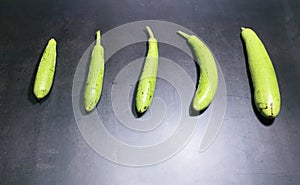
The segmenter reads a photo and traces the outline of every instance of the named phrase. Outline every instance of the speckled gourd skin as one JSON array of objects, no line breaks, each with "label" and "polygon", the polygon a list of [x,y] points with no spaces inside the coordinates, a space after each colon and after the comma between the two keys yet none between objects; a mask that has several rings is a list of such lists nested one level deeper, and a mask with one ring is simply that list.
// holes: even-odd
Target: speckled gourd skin
[{"label": "speckled gourd skin", "polygon": [[278,115],[280,111],[281,101],[279,88],[275,71],[271,60],[262,42],[255,32],[251,28],[241,28],[241,34],[244,41],[247,53],[248,63],[254,90],[254,98],[255,104],[257,108],[264,117],[269,118],[274,118]]},{"label": "speckled gourd skin", "polygon": [[89,112],[93,110],[96,106],[101,96],[103,83],[104,69],[104,48],[101,46],[100,41],[100,31],[98,31],[97,34],[97,38],[95,46],[93,48],[92,55],[91,53],[91,58],[87,80],[84,93],[84,106],[86,111]]},{"label": "speckled gourd skin", "polygon": [[158,67],[158,45],[157,41],[154,37],[151,29],[147,25],[148,34],[149,32],[150,37],[148,40],[148,51],[144,65],[143,69],[138,85],[136,96],[136,108],[139,113],[144,113],[148,108],[151,105],[153,98],[155,90],[157,73]]},{"label": "speckled gourd skin", "polygon": [[40,62],[39,65],[35,79],[34,86],[34,93],[37,99],[41,99],[43,98],[49,93],[52,86],[55,72],[56,60],[56,42],[54,38],[51,38],[48,42],[48,43],[44,51]]}]

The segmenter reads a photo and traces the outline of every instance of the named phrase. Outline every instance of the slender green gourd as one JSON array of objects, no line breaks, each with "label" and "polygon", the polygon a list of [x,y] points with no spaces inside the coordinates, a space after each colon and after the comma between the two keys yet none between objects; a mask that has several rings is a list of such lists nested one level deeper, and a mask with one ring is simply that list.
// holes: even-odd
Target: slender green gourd
[{"label": "slender green gourd", "polygon": [[89,112],[93,110],[96,106],[100,98],[102,90],[103,83],[104,69],[104,49],[101,45],[100,35],[100,31],[97,31],[96,36],[96,42],[93,48],[92,55],[91,53],[91,58],[87,80],[84,93],[84,106],[86,111]]},{"label": "slender green gourd", "polygon": [[143,113],[147,110],[151,103],[153,98],[156,84],[156,80],[158,64],[158,44],[156,39],[154,36],[152,31],[148,25],[146,28],[150,37],[149,36],[148,43],[148,51],[143,69],[138,85],[136,97],[136,108],[139,113]]},{"label": "slender green gourd", "polygon": [[216,93],[218,85],[218,75],[216,63],[214,57],[208,47],[199,39],[195,36],[193,35],[189,35],[181,31],[176,32],[187,40],[188,44],[192,47],[195,57],[200,69],[199,82],[196,92],[194,96],[192,105],[195,110],[199,111],[203,110],[209,106],[213,99]]},{"label": "slender green gourd", "polygon": [[255,32],[251,29],[242,27],[241,30],[241,35],[244,41],[246,48],[247,55],[249,67],[250,72],[254,90],[254,98],[255,104],[257,108],[262,115],[267,118],[275,118],[279,114],[281,101],[279,88],[275,71],[270,58],[262,42]]},{"label": "slender green gourd", "polygon": [[56,42],[54,38],[51,38],[48,42],[48,43],[44,51],[40,62],[39,65],[35,79],[34,86],[34,93],[37,99],[41,99],[45,97],[49,92],[52,86],[54,77],[56,62]]}]

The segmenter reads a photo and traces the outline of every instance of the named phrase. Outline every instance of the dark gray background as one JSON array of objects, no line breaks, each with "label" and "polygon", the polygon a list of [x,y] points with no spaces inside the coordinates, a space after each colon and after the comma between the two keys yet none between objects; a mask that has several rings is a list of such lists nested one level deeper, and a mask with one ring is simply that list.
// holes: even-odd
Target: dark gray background
[{"label": "dark gray background", "polygon": [[[188,1],[176,0],[155,1],[133,0],[47,0],[36,1],[32,0],[1,0],[0,9],[0,165],[0,181],[2,185],[11,184],[87,184],[111,185],[116,184],[190,184],[299,184],[300,180],[300,127],[299,120],[300,68],[299,64],[300,56],[299,30],[300,18],[300,0],[251,0],[247,1],[235,0],[192,0]],[[74,118],[72,106],[72,83],[76,67],[83,53],[92,42],[95,31],[100,28],[103,33],[122,24],[143,19],[163,20],[176,23],[186,27],[201,36],[213,51],[223,71],[226,83],[227,95],[227,106],[222,129],[214,144],[206,151],[201,153],[195,148],[187,147],[170,160],[153,166],[136,168],[123,166],[108,161],[100,156],[87,145],[79,131]],[[263,122],[255,113],[251,101],[251,92],[240,34],[240,26],[251,26],[264,41],[275,66],[282,96],[282,111],[272,124]],[[55,81],[50,95],[43,103],[37,103],[32,94],[32,85],[37,64],[47,40],[54,35],[58,43],[58,51]],[[112,57],[109,69],[113,71],[105,80],[113,79],[120,67],[116,61],[121,61],[121,66],[137,58],[145,55],[146,43],[140,43],[125,48]],[[188,71],[192,78],[196,82],[197,73],[191,59],[171,46],[161,44],[160,50],[161,55],[176,61]],[[115,117],[105,117],[108,128],[113,129],[110,123],[115,123]],[[160,86],[167,85],[166,91],[173,89],[169,84],[161,80]],[[114,130],[115,134],[123,135]],[[99,112],[104,110],[99,108]]]}]

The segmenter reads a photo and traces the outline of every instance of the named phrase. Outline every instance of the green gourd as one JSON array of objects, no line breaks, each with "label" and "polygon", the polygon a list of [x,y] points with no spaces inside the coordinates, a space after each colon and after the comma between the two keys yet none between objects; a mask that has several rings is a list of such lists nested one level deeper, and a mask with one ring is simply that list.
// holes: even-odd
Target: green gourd
[{"label": "green gourd", "polygon": [[48,42],[48,43],[44,51],[40,62],[38,68],[35,79],[34,86],[34,93],[37,99],[41,99],[45,97],[49,92],[52,86],[54,77],[56,62],[56,42],[54,38],[51,38]]},{"label": "green gourd", "polygon": [[93,110],[96,106],[100,98],[102,90],[103,83],[104,69],[104,49],[101,45],[100,35],[100,31],[97,31],[96,36],[96,42],[93,48],[93,50],[91,56],[91,60],[90,62],[88,75],[85,87],[84,96],[84,106],[86,111],[89,112]]},{"label": "green gourd", "polygon": [[242,27],[241,30],[241,35],[244,41],[246,48],[247,55],[249,67],[250,72],[254,90],[254,98],[255,104],[257,108],[262,115],[267,118],[275,118],[279,114],[281,101],[279,88],[275,71],[271,60],[262,42],[255,32],[251,29]]},{"label": "green gourd", "polygon": [[195,110],[200,111],[201,111],[208,107],[212,101],[216,93],[218,85],[218,75],[216,63],[214,57],[209,49],[206,45],[205,43],[204,43],[194,35],[189,35],[181,31],[176,32],[186,39],[188,43],[191,47],[195,56],[200,69],[199,82],[196,92],[194,96],[192,105]]},{"label": "green gourd", "polygon": [[139,80],[138,85],[136,96],[136,108],[139,113],[143,113],[147,110],[151,103],[153,98],[156,84],[156,80],[158,65],[158,44],[156,39],[153,34],[153,33],[149,26],[146,27],[146,28],[149,35],[150,36],[148,40],[148,51],[144,65],[142,73]]}]

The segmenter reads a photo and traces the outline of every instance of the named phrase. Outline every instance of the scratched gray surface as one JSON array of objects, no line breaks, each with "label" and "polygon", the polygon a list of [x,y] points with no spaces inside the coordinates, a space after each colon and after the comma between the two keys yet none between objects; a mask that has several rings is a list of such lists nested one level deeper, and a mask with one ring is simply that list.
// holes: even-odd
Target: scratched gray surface
[{"label": "scratched gray surface", "polygon": [[[32,0],[18,1],[1,0],[0,9],[0,171],[0,181],[2,185],[24,184],[67,185],[71,184],[102,185],[162,184],[166,185],[173,184],[242,184],[246,185],[255,184],[300,184],[300,136],[299,132],[300,74],[300,34],[299,30],[300,20],[300,1],[284,0],[247,1],[235,0],[200,0],[182,1],[178,0],[152,1],[134,0],[130,1],[76,0],[36,1]],[[222,128],[216,140],[208,150],[201,153],[191,143],[171,159],[162,163],[151,166],[137,168],[118,165],[101,157],[88,146],[79,131],[74,118],[72,106],[72,82],[76,67],[82,55],[92,41],[95,30],[101,28],[103,33],[124,23],[145,19],[152,19],[169,21],[185,26],[202,37],[209,45],[219,62],[225,77],[227,93],[227,107]],[[273,60],[277,73],[282,96],[282,111],[272,124],[266,124],[256,115],[251,102],[251,94],[242,43],[239,36],[241,26],[252,26],[262,38]],[[50,96],[42,103],[36,103],[31,91],[34,71],[46,41],[50,36],[55,36],[58,42],[58,61],[55,82]],[[112,57],[108,67],[111,71],[107,78],[111,78],[128,62],[145,55],[146,43],[141,43],[124,48]],[[159,45],[162,56],[179,62],[195,82],[197,74],[195,67],[188,56],[168,45]],[[121,138],[129,140],[122,132],[118,132],[117,123],[113,117],[106,116],[107,128]],[[171,98],[165,92],[174,90],[172,86],[161,79],[158,85],[166,89],[157,93],[166,99]],[[178,111],[175,106],[169,111]],[[162,138],[163,133],[156,138]]]}]

